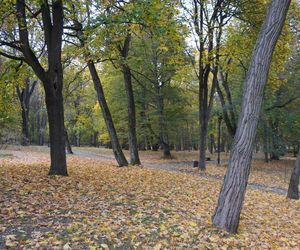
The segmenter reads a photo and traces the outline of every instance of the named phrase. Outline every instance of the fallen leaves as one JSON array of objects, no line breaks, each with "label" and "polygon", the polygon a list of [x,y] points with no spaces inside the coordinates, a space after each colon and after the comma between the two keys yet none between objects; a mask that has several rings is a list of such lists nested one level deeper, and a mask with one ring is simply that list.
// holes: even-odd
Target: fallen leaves
[{"label": "fallen leaves", "polygon": [[68,162],[70,177],[47,176],[49,161],[43,153],[30,154],[24,163],[21,158],[2,159],[0,163],[0,248],[43,248],[47,247],[59,249],[170,249],[175,248],[184,249],[188,248],[201,249],[235,249],[239,248],[268,249],[293,249],[300,245],[300,205],[299,201],[286,200],[284,196],[248,189],[241,218],[239,235],[231,235],[211,225],[211,218],[216,204],[220,183],[185,174],[137,167],[118,168],[105,162],[91,159],[85,159],[73,156],[69,157]]}]

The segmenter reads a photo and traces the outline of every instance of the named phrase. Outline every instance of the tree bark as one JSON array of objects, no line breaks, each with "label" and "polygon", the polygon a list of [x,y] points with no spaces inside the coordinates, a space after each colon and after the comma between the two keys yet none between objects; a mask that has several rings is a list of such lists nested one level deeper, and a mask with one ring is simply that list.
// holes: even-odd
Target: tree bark
[{"label": "tree bark", "polygon": [[[62,76],[62,67],[59,71],[57,67],[56,72],[50,72],[50,83],[46,82],[45,84],[47,91],[45,91],[46,97],[46,104],[48,116],[50,144],[50,148],[51,164],[49,172],[49,175],[67,175],[65,143],[64,118],[62,90],[56,91],[54,86],[58,85],[62,86],[63,81]],[[48,85],[53,86],[53,90],[48,89]]]},{"label": "tree bark", "polygon": [[128,108],[128,139],[129,143],[130,159],[130,164],[135,165],[140,165],[141,163],[139,157],[137,140],[136,131],[136,117],[135,106],[133,90],[132,85],[131,73],[129,67],[126,65],[122,65],[122,70],[124,78],[126,94],[127,94]]},{"label": "tree bark", "polygon": [[219,72],[219,73],[221,80],[221,82],[226,94],[226,98],[228,103],[229,109],[229,111],[232,128],[233,134],[232,132],[232,137],[234,137],[236,130],[236,111],[233,104],[232,99],[231,93],[230,90],[228,83],[228,73],[225,74],[225,77],[222,71]]},{"label": "tree bark", "polygon": [[291,175],[288,191],[287,196],[287,198],[294,199],[298,200],[299,198],[299,187],[300,169],[300,148],[299,146],[299,150],[298,154],[293,171]]},{"label": "tree bark", "polygon": [[163,158],[171,158],[172,156],[171,157],[170,144],[169,146],[167,131],[165,118],[164,113],[164,100],[162,90],[159,84],[159,82],[156,86],[156,90],[157,94],[156,99],[157,97],[157,107],[159,119],[159,135],[160,145],[162,146],[163,150]]},{"label": "tree bark", "polygon": [[220,161],[221,145],[221,130],[222,116],[219,116],[218,119],[218,152],[217,161],[218,165],[220,165]]},{"label": "tree bark", "polygon": [[[140,165],[141,163],[139,158],[138,147],[136,132],[136,118],[135,103],[132,82],[132,78],[130,69],[124,61],[121,65],[121,69],[123,74],[125,86],[127,97],[128,121],[128,136],[130,156],[130,164],[133,165]],[[122,48],[119,48],[120,53],[123,58],[125,61],[128,55],[131,38],[130,34],[128,34],[125,39],[124,44]]]},{"label": "tree bark", "polygon": [[230,136],[234,137],[236,130],[235,125],[233,120],[232,122],[227,111],[226,106],[225,99],[221,89],[219,85],[219,82],[217,82],[217,86],[216,87],[219,98],[221,103],[223,116],[225,124],[227,128],[228,132],[230,135]]},{"label": "tree bark", "polygon": [[65,136],[66,146],[68,154],[73,154],[72,148],[71,145],[68,134],[66,127],[65,130]]},{"label": "tree bark", "polygon": [[22,134],[21,145],[25,146],[29,145],[30,140],[29,137],[29,113],[30,103],[30,99],[35,87],[37,82],[35,80],[31,86],[30,85],[30,81],[27,77],[25,80],[25,85],[21,90],[19,86],[16,87],[16,88],[21,107],[22,123]]},{"label": "tree bark", "polygon": [[42,112],[41,123],[39,127],[38,136],[38,141],[39,145],[44,145],[45,141],[45,131],[47,123],[47,115],[45,111],[43,110]]},{"label": "tree bark", "polygon": [[251,62],[245,83],[243,98],[242,108],[235,137],[230,156],[228,168],[224,180],[219,196],[218,203],[213,218],[213,224],[235,234],[238,228],[241,210],[244,198],[250,171],[250,167],[256,134],[257,125],[261,108],[264,87],[267,80],[271,60],[275,45],[282,29],[290,2],[290,0],[273,0],[269,8],[254,50],[252,56]]},{"label": "tree bark", "polygon": [[27,64],[29,64],[37,76],[42,81],[45,91],[47,112],[48,114],[50,142],[50,150],[51,164],[49,172],[49,175],[67,175],[67,170],[65,146],[64,127],[64,115],[62,89],[63,85],[63,71],[61,61],[61,55],[63,28],[63,5],[61,0],[53,1],[51,9],[47,1],[41,1],[41,10],[45,42],[47,49],[47,70],[42,66],[31,47],[29,40],[29,34],[27,26],[27,20],[29,17],[27,16],[25,0],[16,0],[16,14],[17,18],[20,43],[20,47],[19,49],[22,53]]},{"label": "tree bark", "polygon": [[[98,101],[106,126],[110,139],[110,141],[115,158],[117,162],[120,167],[129,165],[122,150],[116,131],[112,117],[108,106],[106,100],[101,81],[96,69],[94,62],[91,60],[87,60],[87,65],[94,84],[94,88],[96,92]],[[75,18],[74,22],[78,30],[77,29],[78,34],[78,38],[80,42],[80,46],[83,47],[85,46],[85,37],[83,31],[83,27],[81,23]],[[87,59],[89,55],[89,51],[85,52],[85,56]]]},{"label": "tree bark", "polygon": [[93,80],[95,90],[97,94],[98,100],[105,122],[109,135],[114,155],[117,162],[120,167],[122,166],[126,166],[129,164],[128,163],[124,155],[118,139],[115,127],[107,104],[102,86],[100,79],[97,72],[94,64],[92,61],[88,61],[87,64],[91,75]]},{"label": "tree bark", "polygon": [[267,121],[263,121],[263,127],[264,131],[263,136],[263,149],[265,158],[265,162],[268,163],[269,161],[269,148],[268,141],[269,141],[268,139],[269,135],[268,130]]}]

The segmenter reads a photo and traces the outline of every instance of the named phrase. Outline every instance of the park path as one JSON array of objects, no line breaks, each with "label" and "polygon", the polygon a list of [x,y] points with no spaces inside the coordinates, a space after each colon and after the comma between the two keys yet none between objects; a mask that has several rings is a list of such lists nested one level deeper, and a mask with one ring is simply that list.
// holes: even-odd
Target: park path
[{"label": "park path", "polygon": [[[223,177],[218,176],[209,174],[205,172],[200,173],[196,173],[182,170],[182,168],[188,166],[193,166],[193,162],[191,161],[170,162],[154,163],[146,161],[141,163],[145,167],[155,169],[160,169],[182,173],[188,174],[190,175],[199,177],[214,181],[219,182],[223,181]],[[97,153],[90,152],[77,149],[73,151],[76,156],[111,161],[115,161],[114,156],[105,154]],[[271,187],[264,185],[256,183],[248,183],[248,186],[250,189],[279,194],[282,195],[286,195],[288,190],[278,187]],[[216,160],[207,162],[207,166],[214,164],[216,164]]]}]

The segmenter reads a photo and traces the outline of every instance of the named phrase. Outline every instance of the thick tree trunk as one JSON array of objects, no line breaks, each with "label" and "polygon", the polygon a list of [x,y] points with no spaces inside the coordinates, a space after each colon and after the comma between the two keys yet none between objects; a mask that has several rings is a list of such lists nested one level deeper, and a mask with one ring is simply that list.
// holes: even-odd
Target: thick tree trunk
[{"label": "thick tree trunk", "polygon": [[287,196],[287,198],[294,199],[299,199],[299,187],[300,169],[300,148],[299,146],[299,150],[297,158],[293,171],[291,175],[288,191]]},{"label": "thick tree trunk", "polygon": [[169,159],[172,158],[170,146],[168,143],[163,143],[163,158]]},{"label": "thick tree trunk", "polygon": [[51,165],[49,171],[49,175],[67,175],[65,144],[64,131],[64,116],[62,90],[63,84],[63,73],[61,61],[61,53],[64,17],[62,0],[53,1],[50,8],[48,1],[44,1],[40,2],[40,8],[42,16],[43,29],[44,33],[44,42],[47,48],[47,67],[43,67],[35,53],[32,49],[30,45],[28,28],[27,27],[27,20],[32,17],[27,14],[25,0],[16,0],[16,17],[17,17],[20,46],[19,50],[21,51],[26,61],[31,67],[37,76],[43,83],[46,96],[46,103],[49,125]]},{"label": "thick tree trunk", "polygon": [[256,134],[257,125],[260,113],[264,87],[267,80],[271,60],[273,51],[281,31],[290,2],[290,0],[273,0],[269,8],[255,47],[245,83],[242,108],[237,130],[231,152],[228,167],[220,193],[217,206],[213,218],[213,224],[235,234],[238,228],[241,210],[244,198],[250,171],[250,167]]},{"label": "thick tree trunk", "polygon": [[125,166],[129,165],[124,155],[118,139],[114,124],[107,104],[102,86],[100,79],[97,72],[94,64],[92,61],[88,61],[87,65],[88,65],[89,70],[93,80],[95,90],[97,94],[99,104],[105,121],[106,127],[108,131],[113,151],[115,158],[118,163],[119,166]]},{"label": "thick tree trunk", "polygon": [[58,86],[57,80],[60,80],[62,85],[62,70],[61,72],[61,76],[59,77],[52,76],[53,82],[44,83],[44,86],[51,86],[54,88],[49,90],[45,87],[46,91],[45,90],[46,98],[46,104],[48,116],[49,129],[50,145],[51,167],[50,165],[49,175],[68,175],[67,170],[66,158],[65,143],[64,117],[63,102],[63,97],[61,91],[55,91],[55,86]]},{"label": "thick tree trunk", "polygon": [[98,138],[99,132],[94,132],[92,136],[92,146],[97,147],[98,147]]},{"label": "thick tree trunk", "polygon": [[139,157],[137,140],[136,131],[136,115],[134,97],[132,84],[131,73],[129,67],[126,65],[122,65],[122,70],[124,78],[126,94],[127,94],[128,110],[128,139],[129,143],[130,159],[130,164],[135,165],[140,165],[141,163]]}]

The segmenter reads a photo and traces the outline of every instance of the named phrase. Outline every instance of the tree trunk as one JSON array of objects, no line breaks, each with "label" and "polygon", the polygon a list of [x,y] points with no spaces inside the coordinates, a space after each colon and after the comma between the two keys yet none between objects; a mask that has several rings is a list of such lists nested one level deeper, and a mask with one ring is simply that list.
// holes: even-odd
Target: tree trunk
[{"label": "tree trunk", "polygon": [[225,74],[225,77],[222,71],[220,71],[220,77],[222,80],[222,85],[224,89],[226,94],[226,98],[228,103],[229,108],[229,112],[230,116],[229,116],[231,121],[231,125],[233,133],[232,132],[232,137],[234,137],[236,130],[236,118],[235,113],[236,113],[232,100],[232,98],[230,90],[228,83],[228,73]]},{"label": "tree trunk", "polygon": [[40,8],[42,17],[44,36],[44,42],[47,48],[47,67],[43,67],[35,53],[32,49],[30,45],[28,28],[27,27],[27,21],[31,16],[27,14],[25,0],[16,0],[16,17],[17,17],[20,46],[19,50],[21,51],[26,61],[31,67],[37,76],[42,82],[44,86],[46,98],[46,104],[48,116],[49,126],[51,166],[50,165],[49,175],[67,175],[66,154],[65,149],[64,126],[64,115],[62,89],[63,85],[63,71],[61,61],[61,54],[63,30],[64,19],[63,6],[62,0],[57,0],[52,2],[51,9],[47,0],[40,2]]},{"label": "tree trunk", "polygon": [[206,142],[207,132],[206,111],[200,108],[200,127],[199,134],[200,132],[199,141],[199,166],[200,170],[205,170],[206,168]]},{"label": "tree trunk", "polygon": [[300,169],[300,148],[299,146],[299,150],[297,158],[293,171],[291,175],[288,191],[287,196],[287,198],[294,199],[299,199],[299,187]]},{"label": "tree trunk", "polygon": [[30,99],[31,97],[37,82],[35,80],[33,83],[31,87],[30,86],[30,81],[27,77],[25,80],[25,86],[21,90],[18,85],[16,88],[18,97],[20,102],[22,119],[22,134],[21,145],[25,146],[29,145],[29,117]]},{"label": "tree trunk", "polygon": [[[130,69],[126,63],[122,63],[121,65],[121,69],[123,74],[125,86],[127,96],[128,122],[128,136],[130,156],[130,164],[135,165],[140,165],[141,163],[139,158],[138,147],[136,132],[136,116],[134,96],[132,82],[132,77]],[[120,46],[119,51],[124,61],[127,59],[130,45],[131,38],[130,34],[127,34],[122,49]]]},{"label": "tree trunk", "polygon": [[132,86],[131,73],[129,67],[126,65],[122,65],[122,70],[124,78],[126,94],[127,94],[128,108],[128,139],[129,143],[130,159],[130,164],[135,165],[140,165],[141,163],[139,158],[136,131],[136,117],[135,106],[133,90]]},{"label": "tree trunk", "polygon": [[73,154],[73,153],[71,145],[68,134],[67,130],[65,128],[65,138],[66,146],[68,154]]},{"label": "tree trunk", "polygon": [[47,123],[47,115],[45,111],[42,112],[41,122],[38,133],[38,139],[39,145],[44,145],[45,141],[45,131]]},{"label": "tree trunk", "polygon": [[118,163],[119,166],[125,166],[129,165],[124,155],[118,139],[114,124],[107,104],[102,86],[100,79],[97,72],[94,64],[92,61],[88,61],[87,64],[91,75],[93,80],[95,90],[97,94],[99,104],[105,121],[106,127],[108,131],[112,147],[115,158]]},{"label": "tree trunk", "polygon": [[219,85],[219,82],[217,82],[216,87],[219,98],[221,103],[223,116],[225,124],[227,128],[228,132],[232,138],[234,137],[236,130],[235,125],[235,121],[232,121],[229,116],[226,106],[226,104],[224,96],[221,89]]},{"label": "tree trunk", "polygon": [[163,95],[161,87],[160,87],[158,83],[156,87],[157,97],[157,106],[159,118],[159,137],[160,143],[163,149],[163,158],[171,158],[170,145],[169,146],[166,124],[164,114],[164,102]]},{"label": "tree trunk", "polygon": [[268,139],[268,130],[267,123],[265,120],[263,126],[264,126],[263,143],[263,149],[265,158],[265,162],[268,163],[269,161],[269,154]]},{"label": "tree trunk", "polygon": [[[49,132],[50,142],[50,148],[51,164],[49,172],[49,175],[67,175],[66,155],[65,146],[65,135],[63,101],[62,91],[55,91],[55,86],[62,85],[62,69],[61,70],[61,74],[52,72],[52,82],[48,82],[44,83],[45,88],[47,113],[48,113]],[[54,89],[50,90],[49,91],[48,86],[53,86]],[[57,81],[61,81],[58,85]]]},{"label": "tree trunk", "polygon": [[22,118],[22,134],[21,145],[24,146],[28,146],[29,144],[29,106],[28,108],[23,105],[21,106]]},{"label": "tree trunk", "polygon": [[250,171],[250,167],[256,134],[257,125],[261,108],[264,87],[267,80],[272,54],[277,41],[283,26],[290,0],[273,0],[269,8],[255,47],[245,83],[242,108],[237,130],[231,152],[228,167],[220,193],[217,206],[213,218],[213,224],[235,234],[238,228],[241,210],[244,198]]},{"label": "tree trunk", "polygon": [[99,132],[94,132],[92,138],[92,144],[94,147],[98,147],[98,138]]},{"label": "tree trunk", "polygon": [[218,118],[218,154],[217,161],[218,165],[220,164],[220,160],[221,146],[221,128],[222,118],[220,115]]},{"label": "tree trunk", "polygon": [[213,134],[211,134],[210,137],[210,151],[211,155],[214,153],[215,139]]}]

